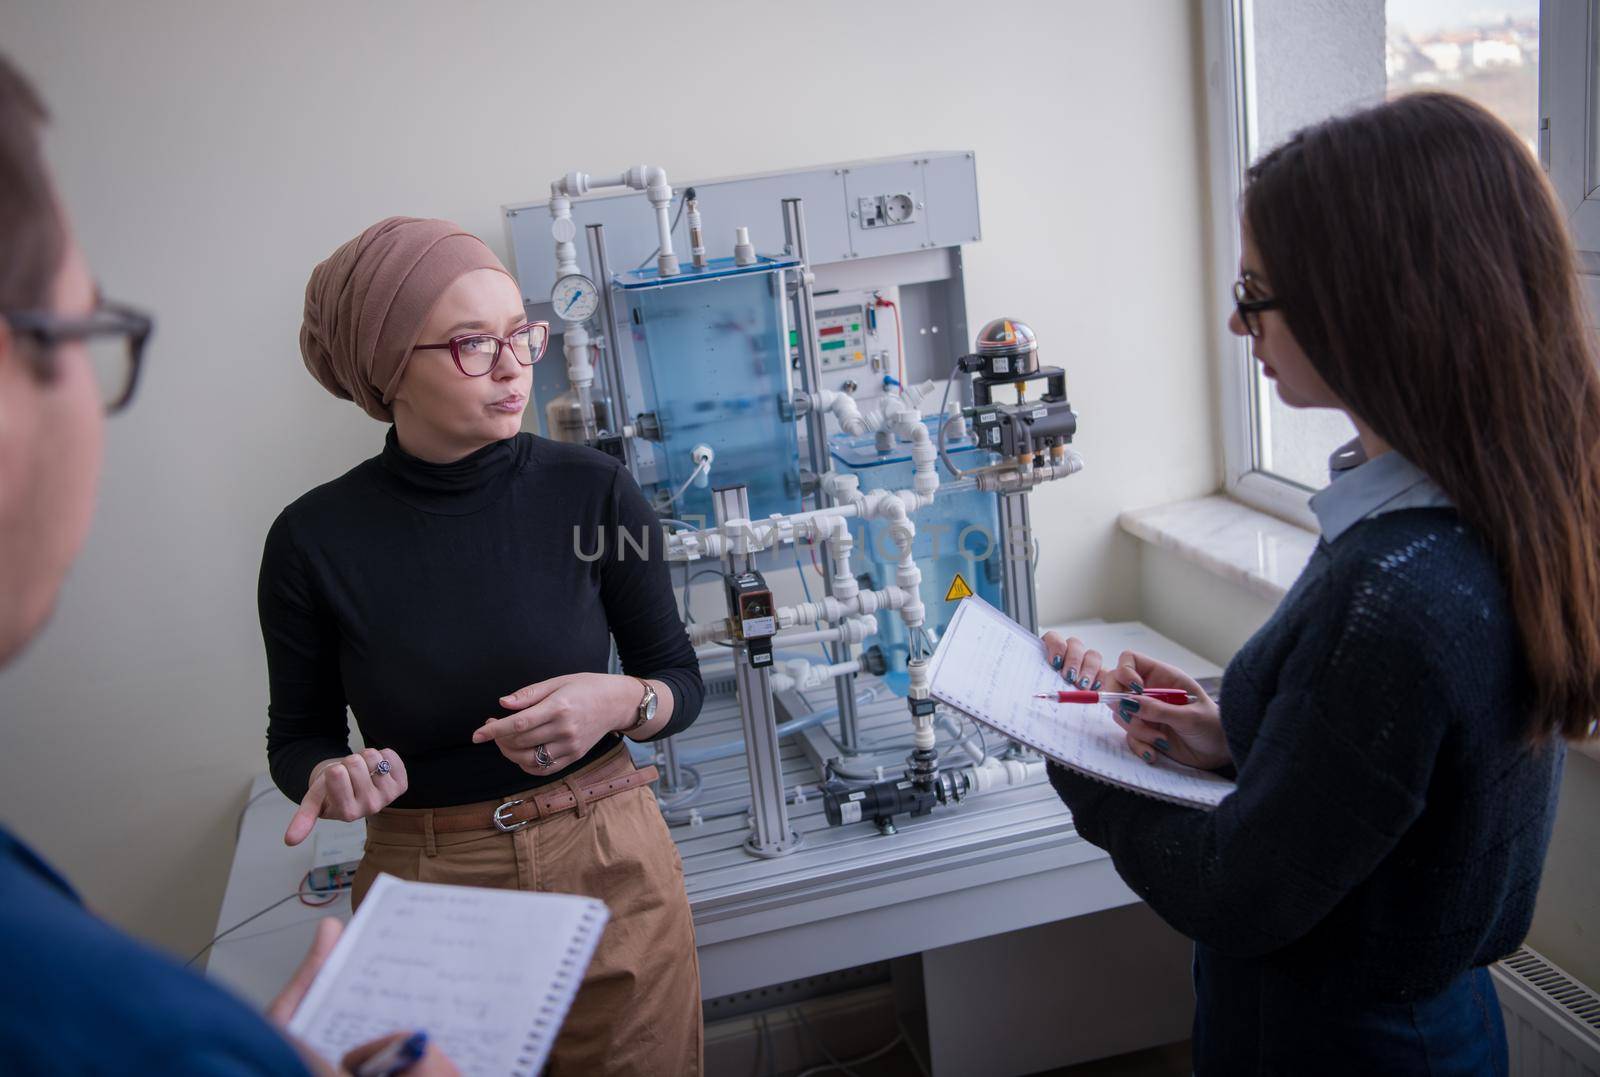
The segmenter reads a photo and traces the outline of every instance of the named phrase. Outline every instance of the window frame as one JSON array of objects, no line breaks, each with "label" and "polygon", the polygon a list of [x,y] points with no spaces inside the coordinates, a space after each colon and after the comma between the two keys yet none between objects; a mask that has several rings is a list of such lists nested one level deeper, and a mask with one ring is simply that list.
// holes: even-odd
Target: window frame
[{"label": "window frame", "polygon": [[1580,275],[1590,326],[1600,325],[1600,189],[1600,174],[1591,174],[1600,98],[1593,41],[1600,24],[1600,0],[1540,0],[1539,157],[1551,181],[1579,253]]},{"label": "window frame", "polygon": [[1237,215],[1247,165],[1247,148],[1255,140],[1247,86],[1253,81],[1251,35],[1253,0],[1203,0],[1203,21],[1212,266],[1211,295],[1230,295],[1229,304],[1215,315],[1214,344],[1218,375],[1225,494],[1246,505],[1315,531],[1317,524],[1309,505],[1311,489],[1259,468],[1260,388],[1246,342],[1227,329],[1232,297],[1227,284],[1236,278],[1241,255]]}]

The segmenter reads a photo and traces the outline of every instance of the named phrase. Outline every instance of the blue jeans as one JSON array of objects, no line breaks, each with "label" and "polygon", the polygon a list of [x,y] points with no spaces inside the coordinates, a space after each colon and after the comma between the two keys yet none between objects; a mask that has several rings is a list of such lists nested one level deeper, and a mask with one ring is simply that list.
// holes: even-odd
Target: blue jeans
[{"label": "blue jeans", "polygon": [[1500,1008],[1487,968],[1466,970],[1438,995],[1407,1003],[1377,1002],[1367,998],[1335,997],[1291,978],[1262,961],[1229,958],[1197,943],[1194,964],[1196,1011],[1193,1033],[1193,1058],[1196,1077],[1281,1074],[1302,1075],[1492,1075],[1502,1077],[1508,1073],[1507,1045]]}]

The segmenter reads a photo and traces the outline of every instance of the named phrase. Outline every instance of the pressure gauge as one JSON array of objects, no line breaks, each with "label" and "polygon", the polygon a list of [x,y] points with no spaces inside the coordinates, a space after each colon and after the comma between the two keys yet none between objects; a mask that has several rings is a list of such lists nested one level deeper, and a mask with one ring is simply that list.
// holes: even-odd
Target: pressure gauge
[{"label": "pressure gauge", "polygon": [[598,291],[593,281],[581,274],[571,274],[558,280],[552,290],[551,299],[556,315],[570,323],[580,323],[589,319],[597,308],[599,298]]}]

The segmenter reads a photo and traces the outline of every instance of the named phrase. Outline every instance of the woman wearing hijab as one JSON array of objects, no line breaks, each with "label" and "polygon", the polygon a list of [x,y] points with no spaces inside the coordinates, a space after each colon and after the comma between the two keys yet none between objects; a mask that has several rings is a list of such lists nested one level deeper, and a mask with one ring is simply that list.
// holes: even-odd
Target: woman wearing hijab
[{"label": "woman wearing hijab", "polygon": [[[606,901],[611,919],[551,1057],[551,1073],[686,1074],[702,1069],[702,1035],[697,958],[680,862],[649,787],[654,769],[636,770],[622,739],[647,740],[681,731],[697,716],[704,687],[672,593],[658,520],[626,469],[604,453],[519,432],[548,328],[527,321],[516,283],[485,244],[449,222],[396,217],[374,224],[315,268],[307,285],[301,347],[306,366],[325,388],[390,426],[382,453],[301,497],[279,515],[265,542],[258,601],[270,678],[268,754],[274,780],[300,806],[284,835],[290,845],[305,839],[317,818],[367,819],[368,838],[352,896],[358,904],[379,871],[412,880],[584,894]],[[354,753],[348,745],[347,706],[367,747]],[[606,673],[613,638],[625,675]],[[504,925],[507,931],[539,931],[532,923]]]}]

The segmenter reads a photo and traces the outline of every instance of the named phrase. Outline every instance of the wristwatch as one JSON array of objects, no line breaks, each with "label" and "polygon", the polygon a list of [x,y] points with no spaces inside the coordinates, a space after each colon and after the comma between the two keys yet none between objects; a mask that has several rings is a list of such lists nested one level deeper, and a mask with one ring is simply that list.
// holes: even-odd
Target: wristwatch
[{"label": "wristwatch", "polygon": [[658,696],[653,686],[647,681],[637,678],[644,687],[644,694],[637,708],[635,721],[621,732],[626,735],[634,733],[649,723],[656,715],[658,703]]}]

